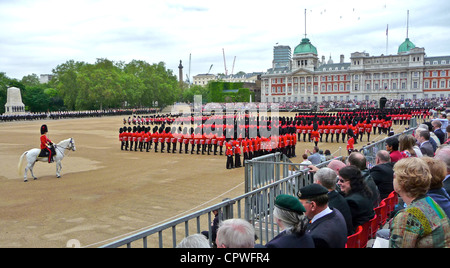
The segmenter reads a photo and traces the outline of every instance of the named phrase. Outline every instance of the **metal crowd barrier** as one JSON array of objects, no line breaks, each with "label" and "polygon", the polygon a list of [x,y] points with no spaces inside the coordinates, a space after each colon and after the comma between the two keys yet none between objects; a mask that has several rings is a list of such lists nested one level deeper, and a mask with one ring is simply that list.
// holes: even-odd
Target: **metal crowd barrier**
[{"label": "metal crowd barrier", "polygon": [[[175,247],[183,238],[195,233],[208,232],[210,242],[212,245],[211,225],[213,221],[214,217],[213,211],[218,211],[218,216],[220,220],[225,220],[231,218],[241,218],[245,219],[254,225],[258,238],[258,243],[265,244],[278,234],[279,230],[272,215],[275,197],[280,194],[285,194],[296,195],[298,189],[312,183],[314,179],[305,165],[292,163],[283,154],[277,153],[256,158],[252,160],[247,160],[245,168],[246,179],[253,189],[238,197],[224,200],[220,203],[138,233],[129,236],[106,245],[101,248],[134,247],[157,247],[161,248],[168,247]],[[323,162],[318,167],[326,166],[329,162]]]}]

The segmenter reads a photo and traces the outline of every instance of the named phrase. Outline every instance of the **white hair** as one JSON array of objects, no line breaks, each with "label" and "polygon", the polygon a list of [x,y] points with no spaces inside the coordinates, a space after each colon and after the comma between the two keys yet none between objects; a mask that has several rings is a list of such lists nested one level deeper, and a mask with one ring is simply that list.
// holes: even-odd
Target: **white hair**
[{"label": "white hair", "polygon": [[185,238],[178,244],[176,248],[211,248],[210,244],[208,240],[204,235],[200,234],[194,234]]}]

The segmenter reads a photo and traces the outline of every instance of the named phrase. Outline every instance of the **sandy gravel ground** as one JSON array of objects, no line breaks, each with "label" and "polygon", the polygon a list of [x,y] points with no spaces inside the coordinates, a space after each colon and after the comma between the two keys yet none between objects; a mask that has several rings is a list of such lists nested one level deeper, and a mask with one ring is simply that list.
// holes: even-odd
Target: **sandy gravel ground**
[{"label": "sandy gravel ground", "polygon": [[[0,247],[30,247],[34,248],[51,247],[66,247],[69,241],[78,241],[82,247],[96,247],[114,241],[122,235],[158,225],[164,222],[215,204],[226,198],[236,197],[244,193],[244,168],[225,170],[226,156],[217,156],[135,152],[121,151],[118,139],[118,128],[122,126],[122,117],[104,117],[102,118],[74,119],[2,123],[0,128]],[[63,161],[62,178],[57,179],[55,175],[55,164],[37,163],[34,170],[38,180],[34,181],[30,179],[26,184],[18,173],[18,164],[20,155],[27,150],[39,147],[40,127],[44,122],[49,128],[49,138],[56,143],[72,136],[76,143],[76,152],[70,152]],[[300,142],[297,147],[297,157],[291,160],[297,163],[301,162],[301,155],[307,148],[312,150],[313,144]],[[341,146],[345,152],[345,143],[320,143],[319,147],[335,152]],[[373,135],[375,139],[384,138]]]}]

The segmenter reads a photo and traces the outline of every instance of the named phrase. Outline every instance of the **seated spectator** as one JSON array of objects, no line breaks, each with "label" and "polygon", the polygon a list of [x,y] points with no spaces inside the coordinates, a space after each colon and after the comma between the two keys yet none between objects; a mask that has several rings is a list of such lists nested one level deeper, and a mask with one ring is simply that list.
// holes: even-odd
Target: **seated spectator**
[{"label": "seated spectator", "polygon": [[[347,241],[347,229],[345,219],[338,209],[333,209],[328,206],[328,190],[324,187],[318,184],[312,184],[300,189],[298,196],[306,211],[306,216],[311,220],[307,227],[307,232],[312,236],[316,248],[344,248]],[[334,172],[330,169],[333,174]]]},{"label": "seated spectator", "polygon": [[255,232],[254,228],[248,221],[241,219],[228,219],[220,223],[219,228],[217,232],[216,242],[217,248],[254,248],[255,242]]},{"label": "seated spectator", "polygon": [[347,165],[343,162],[339,160],[332,160],[328,165],[327,167],[331,169],[336,172],[336,175],[338,175],[340,169],[346,166]]},{"label": "seated spectator", "polygon": [[411,134],[405,135],[407,134],[402,134],[399,138],[399,150],[402,155],[402,158],[413,157],[421,157],[423,156],[420,150],[420,149],[416,144],[416,140]]},{"label": "seated spectator", "polygon": [[430,132],[430,143],[432,139],[435,142],[433,143],[432,141],[432,144],[435,151],[437,147],[441,145],[439,139],[434,132],[434,130],[431,122],[424,122],[424,123],[419,126],[421,126]]},{"label": "seated spectator", "polygon": [[432,197],[435,202],[438,203],[445,212],[450,219],[450,197],[446,191],[443,187],[443,181],[446,175],[447,175],[447,171],[445,163],[437,159],[428,157],[420,158],[425,161],[430,169],[431,179],[430,188],[428,192],[428,196]]},{"label": "seated spectator", "polygon": [[446,169],[447,172],[443,182],[443,186],[449,195],[450,193],[450,146],[445,146],[437,151],[435,157],[435,159],[437,159],[445,163],[447,170]]},{"label": "seated spectator", "polygon": [[428,165],[421,158],[411,157],[400,160],[394,167],[394,189],[408,206],[404,209],[399,211],[393,219],[391,223],[389,245],[392,248],[439,248],[450,247],[450,228],[449,221],[445,213],[439,205],[430,197],[426,195],[431,182],[431,175]]},{"label": "seated spectator", "polygon": [[398,160],[402,159],[402,155],[399,150],[398,152],[399,146],[399,142],[397,138],[396,137],[392,137],[386,140],[386,146],[385,144],[386,149],[390,154],[390,158],[392,163],[396,163]]},{"label": "seated spectator", "polygon": [[444,143],[444,144],[449,145],[450,145],[450,125],[448,125],[446,129],[446,131],[448,138]]},{"label": "seated spectator", "polygon": [[393,168],[394,164],[390,160],[390,156],[389,152],[384,150],[379,150],[376,155],[376,165],[370,169],[370,175],[373,179],[378,188],[380,195],[381,200],[385,199],[393,190]]},{"label": "seated spectator", "polygon": [[208,240],[204,235],[200,234],[194,234],[185,238],[178,244],[176,248],[211,248],[211,247]]},{"label": "seated spectator", "polygon": [[369,188],[372,194],[372,203],[374,208],[378,206],[381,200],[379,190],[373,179],[370,175],[370,172],[367,167],[367,161],[365,157],[362,153],[358,152],[352,152],[348,158],[348,164],[351,165],[355,166],[360,170],[364,180],[366,184]]},{"label": "seated spectator", "polygon": [[421,131],[420,132],[418,138],[417,136],[417,140],[419,143],[419,147],[423,155],[426,156],[433,157],[434,155],[434,150],[432,145],[429,140],[430,140],[430,132],[427,130],[423,130]]},{"label": "seated spectator", "polygon": [[265,245],[266,248],[314,248],[314,241],[310,234],[306,233],[306,228],[308,223],[308,219],[304,213],[306,210],[296,197],[288,195],[279,195],[276,197],[273,215],[277,224],[283,231],[280,233]]},{"label": "seated spectator", "polygon": [[436,135],[440,142],[440,144],[443,144],[445,141],[445,134],[441,128],[441,121],[437,120],[433,120],[432,122],[432,126],[434,134]]},{"label": "seated spectator", "polygon": [[[353,229],[351,212],[347,202],[341,194],[336,191],[337,173],[330,168],[322,168],[317,171],[314,176],[314,183],[320,184],[328,190],[328,206],[331,208],[335,208],[339,210],[343,216],[346,222],[347,230],[347,235],[351,235]],[[341,162],[345,166],[346,165]]]},{"label": "seated spectator", "polygon": [[338,184],[340,188],[343,193],[348,204],[352,215],[352,224],[354,229],[353,233],[357,227],[363,224],[373,218],[375,214],[373,208],[372,198],[372,194],[370,190],[366,184],[362,176],[361,171],[357,167],[353,166],[347,166],[339,170],[339,177]]},{"label": "seated spectator", "polygon": [[327,149],[326,151],[325,149],[325,161],[329,161],[333,159],[333,156],[331,155],[331,151]]},{"label": "seated spectator", "polygon": [[[420,141],[419,143],[418,139],[420,135],[420,132],[425,131],[429,131],[428,128],[428,126],[424,124],[422,124],[415,130],[415,134],[414,136],[416,137],[418,146],[420,147]],[[433,151],[437,151],[436,150],[438,146],[436,142],[437,141],[439,141],[436,136],[436,140],[431,138],[431,135],[429,141],[430,142],[433,148]],[[430,133],[429,133],[430,135],[432,134]],[[434,136],[434,133],[433,134]]]}]

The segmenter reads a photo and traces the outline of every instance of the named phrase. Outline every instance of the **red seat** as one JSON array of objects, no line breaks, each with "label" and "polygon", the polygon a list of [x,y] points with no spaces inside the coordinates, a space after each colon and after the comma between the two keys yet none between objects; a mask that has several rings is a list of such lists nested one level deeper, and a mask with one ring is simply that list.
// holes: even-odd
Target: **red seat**
[{"label": "red seat", "polygon": [[363,229],[360,236],[360,248],[366,248],[369,237],[370,229],[370,221],[366,221],[362,226]]},{"label": "red seat", "polygon": [[386,222],[387,218],[387,207],[385,201],[383,201],[385,200],[381,201],[380,205],[374,209],[375,212],[377,216],[378,220],[378,224],[381,228]]},{"label": "red seat", "polygon": [[394,191],[387,195],[389,196],[381,201],[384,201],[386,204],[386,214],[389,215],[390,215],[391,212],[394,211],[395,207],[396,206],[398,202],[398,198],[396,192]]},{"label": "red seat", "polygon": [[360,241],[361,233],[363,232],[363,228],[362,226],[358,226],[355,233],[347,237],[347,242],[345,247],[348,248],[360,248]]},{"label": "red seat", "polygon": [[369,221],[370,225],[369,224],[370,229],[369,234],[369,239],[375,238],[376,236],[376,232],[379,230],[378,217],[376,213],[375,216]]}]

